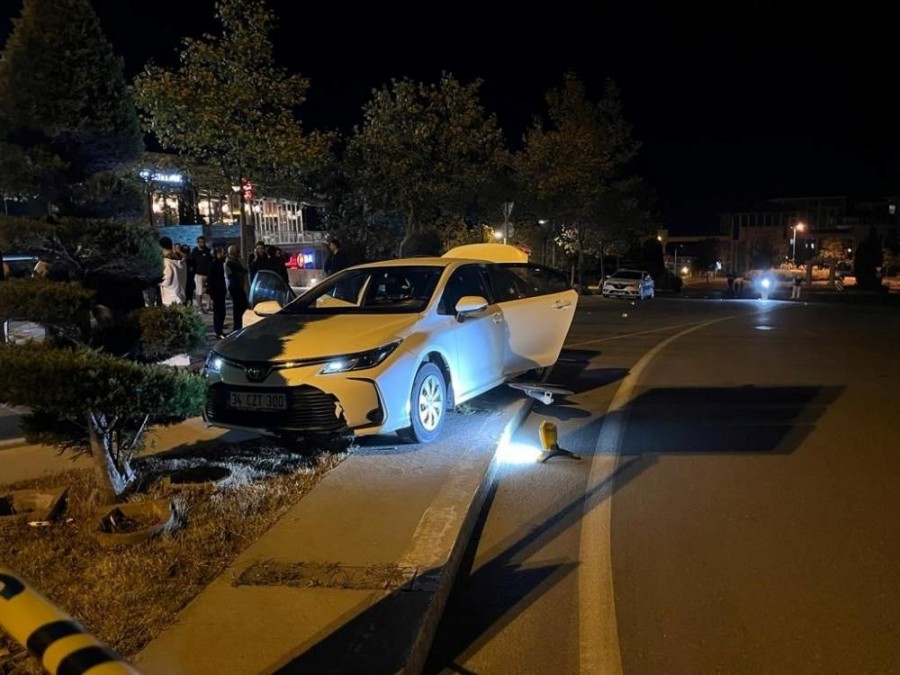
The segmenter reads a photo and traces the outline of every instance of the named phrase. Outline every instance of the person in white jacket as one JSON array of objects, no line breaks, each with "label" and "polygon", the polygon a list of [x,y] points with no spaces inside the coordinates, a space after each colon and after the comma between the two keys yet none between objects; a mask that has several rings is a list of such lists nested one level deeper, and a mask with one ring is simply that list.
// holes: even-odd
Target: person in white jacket
[{"label": "person in white jacket", "polygon": [[168,237],[162,237],[159,241],[163,256],[163,275],[160,285],[162,305],[184,304],[187,278],[187,265],[180,253],[174,250],[172,240]]}]

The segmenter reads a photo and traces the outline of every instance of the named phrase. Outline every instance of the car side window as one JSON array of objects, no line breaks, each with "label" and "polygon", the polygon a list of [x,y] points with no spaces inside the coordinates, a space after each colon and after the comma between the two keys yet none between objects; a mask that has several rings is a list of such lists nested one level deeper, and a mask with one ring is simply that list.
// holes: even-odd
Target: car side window
[{"label": "car side window", "polygon": [[439,314],[451,315],[455,314],[455,307],[461,298],[467,296],[479,296],[490,300],[481,269],[476,265],[465,265],[454,270],[447,282],[440,301],[438,309]]},{"label": "car side window", "polygon": [[498,302],[508,301],[556,293],[568,290],[569,285],[564,275],[554,270],[536,265],[499,265],[494,267],[491,272],[491,280]]}]

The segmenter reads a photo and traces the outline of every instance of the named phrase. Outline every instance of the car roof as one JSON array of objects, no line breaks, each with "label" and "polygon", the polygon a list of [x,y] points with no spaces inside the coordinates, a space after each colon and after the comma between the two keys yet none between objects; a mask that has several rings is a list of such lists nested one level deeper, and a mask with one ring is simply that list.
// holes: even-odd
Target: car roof
[{"label": "car roof", "polygon": [[424,266],[445,267],[457,261],[452,259],[447,259],[436,257],[413,257],[411,258],[401,258],[362,264],[353,266],[354,269],[366,269],[382,267]]},{"label": "car roof", "polygon": [[528,262],[528,253],[513,245],[496,243],[477,243],[458,246],[446,252],[441,258],[472,260],[499,263],[523,263]]},{"label": "car roof", "polygon": [[647,274],[646,270],[641,270],[630,268],[623,268],[615,271],[612,276],[621,272],[628,272],[632,273]]}]

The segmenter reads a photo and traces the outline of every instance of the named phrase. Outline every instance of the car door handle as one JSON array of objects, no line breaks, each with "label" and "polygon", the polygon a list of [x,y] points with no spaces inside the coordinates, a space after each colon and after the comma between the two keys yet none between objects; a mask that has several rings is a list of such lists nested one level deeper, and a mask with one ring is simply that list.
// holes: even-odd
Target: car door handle
[{"label": "car door handle", "polygon": [[503,317],[501,313],[499,312],[495,312],[492,316],[492,321],[496,324],[502,323],[503,321]]},{"label": "car door handle", "polygon": [[558,309],[567,309],[571,308],[572,304],[571,302],[558,300],[553,304],[553,308]]}]

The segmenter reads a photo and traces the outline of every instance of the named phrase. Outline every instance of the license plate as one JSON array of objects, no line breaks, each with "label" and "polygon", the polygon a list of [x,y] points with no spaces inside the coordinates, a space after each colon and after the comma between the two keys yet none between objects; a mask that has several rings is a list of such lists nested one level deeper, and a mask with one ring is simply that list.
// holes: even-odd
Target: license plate
[{"label": "license plate", "polygon": [[252,392],[230,392],[229,405],[232,409],[251,410],[287,410],[287,395],[283,393]]}]

